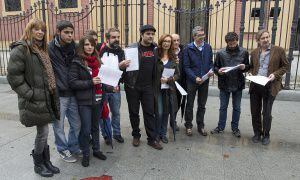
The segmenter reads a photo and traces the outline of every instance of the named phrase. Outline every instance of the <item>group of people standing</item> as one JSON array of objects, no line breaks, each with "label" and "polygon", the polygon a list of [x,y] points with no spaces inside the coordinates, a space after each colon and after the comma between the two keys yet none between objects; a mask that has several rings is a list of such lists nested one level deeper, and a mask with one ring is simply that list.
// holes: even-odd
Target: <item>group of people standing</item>
[{"label": "group of people standing", "polygon": [[[121,143],[125,141],[121,134],[120,123],[120,108],[121,102],[120,83],[124,83],[125,90],[133,136],[132,145],[136,147],[140,145],[140,123],[139,110],[141,104],[147,139],[147,144],[157,150],[164,149],[159,142],[168,143],[167,132],[169,122],[174,131],[180,130],[175,120],[179,107],[184,108],[183,103],[186,98],[185,119],[186,135],[192,136],[192,126],[194,101],[197,93],[197,106],[196,121],[198,133],[207,137],[207,132],[204,127],[204,118],[209,86],[209,78],[215,73],[218,77],[218,86],[220,90],[220,99],[219,122],[217,127],[211,131],[212,134],[221,133],[225,128],[229,98],[232,93],[233,110],[231,126],[233,135],[237,137],[241,136],[238,126],[240,120],[242,91],[245,87],[245,80],[244,73],[249,71],[253,75],[267,76],[270,80],[266,87],[250,82],[250,98],[252,121],[254,132],[253,142],[261,142],[267,145],[270,141],[271,115],[272,105],[278,92],[281,88],[281,78],[286,71],[288,63],[283,49],[270,44],[270,33],[265,30],[258,32],[257,36],[258,48],[252,51],[249,63],[249,52],[238,45],[238,35],[230,31],[225,37],[227,47],[218,51],[214,63],[212,47],[205,41],[205,33],[203,27],[197,26],[193,29],[192,34],[194,41],[184,47],[180,43],[180,37],[176,34],[165,34],[160,37],[157,45],[154,41],[156,29],[151,25],[140,26],[140,41],[128,47],[138,49],[139,70],[131,71],[126,71],[132,60],[126,59],[124,51],[120,45],[120,31],[115,28],[109,28],[105,34],[106,42],[98,43],[97,32],[89,29],[76,45],[74,39],[74,27],[72,23],[64,20],[57,22],[56,33],[53,39],[47,44],[47,35],[45,23],[38,19],[32,19],[27,25],[21,40],[12,43],[7,78],[12,88],[18,95],[18,102],[21,123],[28,127],[36,126],[37,130],[34,149],[32,151],[35,172],[44,177],[50,177],[61,171],[51,164],[48,142],[49,124],[52,122],[56,148],[61,158],[67,162],[76,162],[78,158],[82,158],[81,164],[85,167],[89,166],[90,152],[90,145],[92,145],[93,156],[104,161],[106,157],[100,150],[100,129],[106,144],[111,144],[112,138]],[[98,73],[102,64],[101,57],[115,56],[118,60],[118,65],[114,68],[124,71],[117,87],[113,87],[102,83]],[[65,133],[64,123],[66,117],[70,126],[67,140]],[[181,95],[176,83],[182,86],[187,92],[187,97]],[[238,68],[229,72],[225,72],[226,67],[238,66]],[[174,74],[167,76],[163,75],[166,69],[172,70]],[[263,124],[262,126],[261,112],[263,108]],[[111,111],[111,119],[108,112]],[[109,137],[110,132],[113,138]]]}]

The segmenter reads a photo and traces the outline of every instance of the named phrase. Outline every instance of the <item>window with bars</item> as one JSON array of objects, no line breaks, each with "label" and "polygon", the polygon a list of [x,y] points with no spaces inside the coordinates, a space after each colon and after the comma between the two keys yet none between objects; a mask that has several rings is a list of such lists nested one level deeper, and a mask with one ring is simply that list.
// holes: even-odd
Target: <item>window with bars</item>
[{"label": "window with bars", "polygon": [[59,0],[58,2],[58,6],[60,9],[71,8],[78,8],[78,0]]},{"label": "window with bars", "polygon": [[[272,6],[270,13],[270,17],[274,17],[275,12],[275,8],[273,7]],[[281,11],[281,7],[278,7],[278,16],[276,17],[279,17]]]},{"label": "window with bars", "polygon": [[4,0],[5,6],[5,11],[8,12],[18,11],[22,11],[21,2],[21,0]]}]

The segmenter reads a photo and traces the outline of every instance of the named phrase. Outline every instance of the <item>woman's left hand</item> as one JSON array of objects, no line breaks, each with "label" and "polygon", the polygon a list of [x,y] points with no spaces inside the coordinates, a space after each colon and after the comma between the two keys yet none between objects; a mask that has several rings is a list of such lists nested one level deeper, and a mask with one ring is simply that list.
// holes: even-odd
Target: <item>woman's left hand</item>
[{"label": "woman's left hand", "polygon": [[164,84],[168,82],[168,78],[162,77],[161,80],[161,84]]}]

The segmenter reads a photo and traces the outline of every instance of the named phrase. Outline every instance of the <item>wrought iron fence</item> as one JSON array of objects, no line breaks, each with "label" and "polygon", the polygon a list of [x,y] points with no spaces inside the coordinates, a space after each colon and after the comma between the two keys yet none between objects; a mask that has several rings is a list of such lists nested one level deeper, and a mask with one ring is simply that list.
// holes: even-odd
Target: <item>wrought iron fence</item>
[{"label": "wrought iron fence", "polygon": [[105,28],[116,27],[120,29],[121,35],[121,42],[124,47],[139,40],[139,27],[144,24],[148,23],[152,24],[157,28],[156,41],[160,35],[167,33],[177,33],[181,35],[182,44],[186,44],[192,41],[191,32],[194,26],[199,25],[204,27],[206,34],[206,41],[212,45],[214,52],[226,46],[224,38],[227,32],[234,31],[238,33],[240,37],[239,44],[250,51],[257,47],[255,39],[255,33],[260,29],[266,28],[271,32],[271,43],[283,47],[286,51],[290,65],[289,70],[284,79],[285,89],[294,89],[299,88],[298,66],[300,57],[298,49],[298,37],[299,27],[298,23],[299,0],[222,0],[205,0],[177,1],[174,5],[158,0],[151,1],[143,0],[90,0],[88,4],[84,4],[82,9],[71,12],[67,12],[54,6],[53,1],[41,0],[35,3],[27,10],[20,14],[13,16],[0,17],[0,75],[6,75],[6,67],[9,57],[9,44],[14,41],[18,40],[21,36],[26,25],[30,19],[35,17],[43,19],[47,23],[49,40],[55,33],[55,28],[57,21],[64,19],[71,21],[75,27],[75,40],[77,40],[89,29],[97,30],[100,41],[104,41]]}]

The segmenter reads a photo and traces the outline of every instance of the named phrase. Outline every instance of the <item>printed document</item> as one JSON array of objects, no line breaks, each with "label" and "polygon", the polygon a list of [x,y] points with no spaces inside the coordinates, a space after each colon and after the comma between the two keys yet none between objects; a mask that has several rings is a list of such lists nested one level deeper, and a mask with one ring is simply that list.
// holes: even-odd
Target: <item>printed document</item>
[{"label": "printed document", "polygon": [[139,63],[138,48],[128,48],[124,49],[125,54],[125,58],[126,60],[130,60],[130,64],[129,65],[126,69],[126,71],[132,71],[139,70]]},{"label": "printed document", "polygon": [[101,83],[109,85],[115,87],[117,86],[123,72],[118,69],[115,69],[105,65],[102,65],[100,68],[98,75],[98,76],[101,80]]},{"label": "printed document", "polygon": [[259,84],[263,86],[264,86],[271,80],[267,77],[263,76],[248,76],[245,78],[255,83]]},{"label": "printed document", "polygon": [[[164,68],[162,75],[162,77],[168,78],[173,76],[175,71],[175,69]],[[169,89],[169,85],[165,83],[163,84],[161,84],[161,89]]]}]

